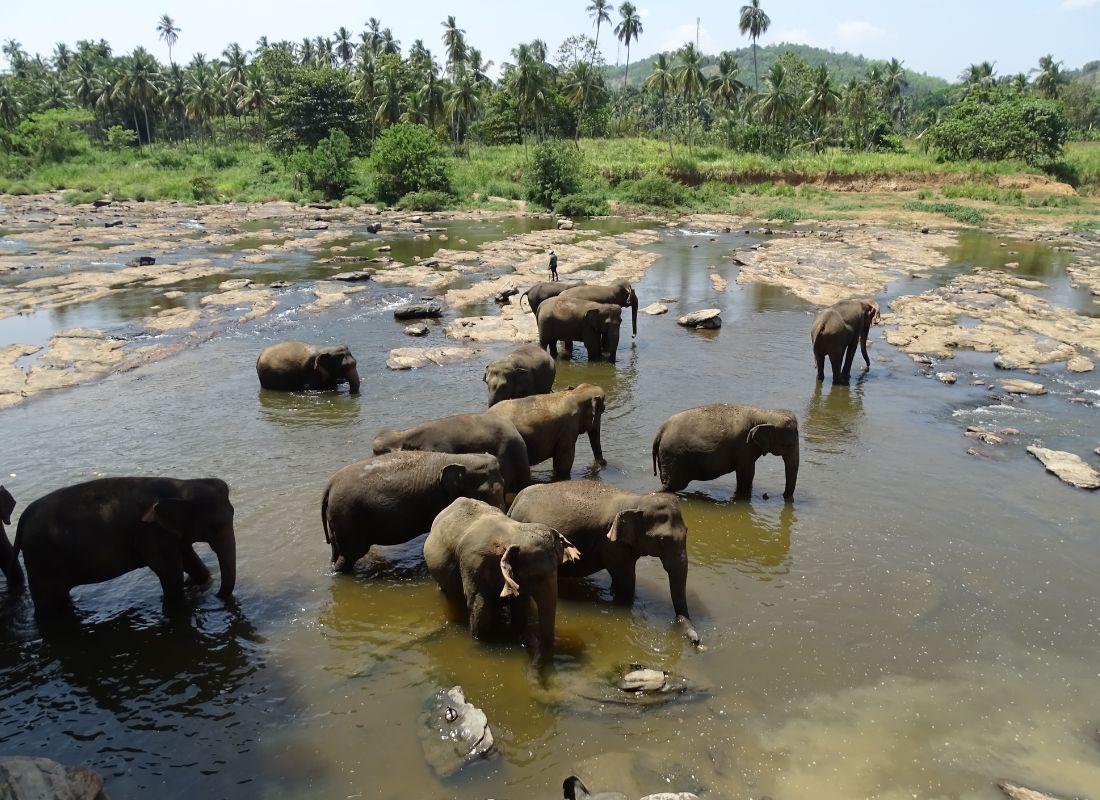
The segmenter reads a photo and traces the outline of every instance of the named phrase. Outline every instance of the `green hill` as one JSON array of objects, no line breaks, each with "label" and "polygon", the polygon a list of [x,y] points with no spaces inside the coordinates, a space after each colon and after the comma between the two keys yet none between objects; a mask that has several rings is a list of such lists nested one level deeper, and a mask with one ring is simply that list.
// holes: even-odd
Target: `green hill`
[{"label": "green hill", "polygon": [[[839,53],[816,47],[799,44],[777,44],[759,48],[757,57],[761,80],[777,57],[786,52],[791,52],[812,66],[824,63],[833,74],[836,84],[843,84],[853,78],[864,78],[872,66],[886,63],[845,52]],[[940,78],[907,69],[906,74],[910,93],[925,93],[948,87],[948,82]],[[656,55],[629,64],[629,84],[638,88],[651,72]],[[740,77],[749,86],[753,86],[752,47],[745,47],[734,50],[741,68]],[[612,86],[622,85],[625,66],[607,68],[605,73]],[[704,56],[707,74],[715,72],[716,55]]]}]

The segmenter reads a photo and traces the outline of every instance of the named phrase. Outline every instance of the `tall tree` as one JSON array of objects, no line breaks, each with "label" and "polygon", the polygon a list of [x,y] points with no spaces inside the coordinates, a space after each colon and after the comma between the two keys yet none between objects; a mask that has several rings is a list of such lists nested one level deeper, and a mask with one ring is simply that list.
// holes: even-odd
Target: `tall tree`
[{"label": "tall tree", "polygon": [[829,115],[835,113],[839,105],[840,97],[833,84],[832,79],[825,64],[820,64],[814,72],[808,95],[802,105],[802,110],[810,114],[816,123],[812,142],[815,152],[821,151],[826,141],[823,131],[824,122]]},{"label": "tall tree", "polygon": [[788,142],[787,125],[798,106],[798,99],[788,75],[782,63],[778,61],[773,63],[765,79],[765,91],[758,97],[757,106],[762,121],[775,127],[777,133],[782,133],[781,144],[785,152]]},{"label": "tall tree", "polygon": [[334,34],[335,44],[335,52],[343,67],[347,68],[353,59],[355,50],[355,46],[351,39],[352,34],[346,27],[340,26]]},{"label": "tall tree", "polygon": [[175,23],[173,19],[167,14],[163,14],[160,19],[156,27],[159,38],[165,42],[168,47],[170,64],[173,63],[172,53],[172,49],[178,40],[178,37],[181,30]]},{"label": "tall tree", "polygon": [[753,58],[755,89],[759,93],[759,80],[757,60],[757,39],[766,32],[770,26],[771,20],[761,7],[760,0],[750,0],[750,4],[740,7],[739,29],[741,34],[750,36],[753,44]]},{"label": "tall tree", "polygon": [[658,53],[651,73],[644,82],[644,89],[657,95],[661,103],[662,124],[668,141],[670,161],[673,157],[672,137],[669,127],[669,105],[668,98],[676,89],[677,84],[666,53]]},{"label": "tall tree", "polygon": [[139,47],[124,60],[119,79],[114,88],[115,99],[120,99],[130,104],[133,111],[135,131],[139,133],[139,145],[141,129],[138,124],[137,109],[141,110],[144,118],[146,142],[152,142],[152,133],[148,117],[148,107],[154,103],[159,93],[160,72],[155,58],[143,48]]},{"label": "tall tree", "polygon": [[614,30],[617,37],[627,47],[627,54],[623,84],[624,90],[628,79],[630,59],[630,47],[632,41],[637,41],[643,30],[642,20],[634,4],[628,0],[619,5],[620,21]]},{"label": "tall tree", "polygon": [[451,14],[442,24],[445,29],[442,39],[446,53],[449,73],[453,81],[456,77],[458,66],[467,59],[467,45],[464,30],[457,27],[456,18]]},{"label": "tall tree", "polygon": [[1066,83],[1066,78],[1061,69],[1061,62],[1055,62],[1052,55],[1047,54],[1039,59],[1039,65],[1033,83],[1036,90],[1044,97],[1050,99],[1056,99],[1061,85]]},{"label": "tall tree", "polygon": [[710,79],[707,88],[708,93],[716,105],[724,107],[727,112],[731,110],[747,88],[737,76],[740,69],[735,54],[729,51],[724,51],[719,56],[717,62],[718,73]]},{"label": "tall tree", "polygon": [[688,42],[676,52],[679,62],[675,77],[678,93],[688,109],[688,133],[689,153],[692,148],[692,121],[698,113],[698,102],[706,88],[706,80],[702,68],[702,57],[693,42]]},{"label": "tall tree", "polygon": [[570,71],[564,75],[563,86],[564,95],[567,101],[576,113],[577,121],[575,132],[575,141],[579,143],[582,122],[584,118],[603,98],[605,91],[601,73],[587,61],[580,60],[575,63]]},{"label": "tall tree", "polygon": [[592,0],[586,11],[593,20],[596,28],[596,34],[595,41],[597,49],[601,27],[605,23],[609,25],[611,24],[610,10],[612,7],[610,0]]}]

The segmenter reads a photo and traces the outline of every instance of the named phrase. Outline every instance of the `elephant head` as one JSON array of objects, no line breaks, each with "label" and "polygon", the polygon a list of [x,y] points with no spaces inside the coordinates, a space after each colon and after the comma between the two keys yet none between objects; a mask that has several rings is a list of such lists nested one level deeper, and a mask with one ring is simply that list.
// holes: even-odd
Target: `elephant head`
[{"label": "elephant head", "polygon": [[211,479],[193,482],[198,485],[189,488],[183,497],[158,497],[143,513],[142,522],[159,526],[189,545],[196,542],[206,542],[218,559],[221,581],[218,596],[224,599],[232,595],[236,579],[235,538],[233,522],[234,510],[229,500],[229,488],[222,480]]},{"label": "elephant head", "polygon": [[598,386],[585,383],[577,387],[569,389],[575,399],[580,417],[578,432],[587,433],[594,456],[601,466],[607,466],[602,454],[602,446],[600,436],[602,420],[602,416],[605,410],[605,391]]},{"label": "elephant head", "polygon": [[0,485],[0,521],[5,525],[11,525],[11,514],[14,510],[16,506],[16,501],[7,489],[2,485]]},{"label": "elephant head", "polygon": [[668,576],[671,596],[677,622],[693,644],[699,645],[700,639],[691,622],[686,600],[686,588],[688,568],[687,545],[687,527],[682,515],[679,500],[673,493],[657,492],[637,497],[628,508],[620,510],[615,517],[607,535],[609,541],[632,549],[635,553],[659,558]]},{"label": "elephant head", "polygon": [[506,548],[500,560],[500,569],[504,584],[500,594],[501,598],[515,598],[530,597],[537,607],[539,620],[538,653],[533,655],[538,658],[549,654],[553,650],[558,588],[557,584],[558,568],[560,564],[578,560],[581,553],[555,529],[536,523],[516,523],[521,531]]},{"label": "elephant head", "polygon": [[532,385],[532,377],[529,369],[513,364],[507,365],[490,364],[486,368],[483,375],[483,382],[487,385],[488,393],[488,406],[491,407],[501,401],[521,397],[526,397],[533,393],[530,389]]},{"label": "elephant head", "polygon": [[619,279],[613,283],[617,288],[618,293],[616,301],[621,307],[629,306],[631,309],[632,323],[632,337],[636,338],[637,332],[637,319],[639,307],[639,303],[637,295],[631,284],[626,279]]},{"label": "elephant head", "polygon": [[785,484],[784,497],[790,499],[794,494],[799,465],[799,439],[797,421],[793,414],[783,413],[755,425],[748,431],[746,439],[748,445],[757,448],[761,455],[770,454],[783,457],[785,466]]},{"label": "elephant head", "polygon": [[338,382],[347,381],[351,394],[358,394],[360,387],[360,380],[357,370],[357,362],[346,345],[340,345],[335,347],[318,350],[312,357],[310,365],[319,377],[322,384],[334,384]]},{"label": "elephant head", "polygon": [[614,362],[619,340],[621,321],[621,307],[611,304],[600,304],[596,307],[589,309],[585,314],[585,327],[596,344],[597,350],[601,358],[606,352],[609,361]]},{"label": "elephant head", "polygon": [[466,463],[454,463],[446,465],[440,472],[440,484],[452,501],[460,497],[467,497],[483,501],[503,511],[506,510],[505,501],[505,488],[498,460],[493,456],[485,454],[471,455],[465,457]]}]

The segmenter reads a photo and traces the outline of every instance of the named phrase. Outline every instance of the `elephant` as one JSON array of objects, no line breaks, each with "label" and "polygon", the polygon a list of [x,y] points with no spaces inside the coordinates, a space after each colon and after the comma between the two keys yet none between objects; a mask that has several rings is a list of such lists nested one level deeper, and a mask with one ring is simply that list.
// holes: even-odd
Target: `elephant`
[{"label": "elephant", "polygon": [[[620,792],[598,792],[593,795],[580,778],[575,775],[570,775],[563,783],[563,800],[629,800],[628,796]],[[639,800],[699,800],[698,795],[688,792],[660,792],[643,796]]]},{"label": "elephant", "polygon": [[635,595],[636,563],[643,556],[659,557],[668,576],[675,620],[692,644],[699,645],[700,638],[691,621],[686,599],[688,564],[686,527],[676,495],[662,492],[641,495],[598,482],[585,480],[576,482],[533,485],[518,494],[509,510],[509,517],[522,522],[539,522],[553,527],[577,547],[581,554],[578,560],[560,568],[561,577],[584,577],[606,569],[611,578],[613,597],[617,603],[632,604]]},{"label": "elephant", "polygon": [[206,542],[217,557],[221,578],[218,597],[228,599],[234,591],[236,576],[236,547],[233,523],[234,511],[227,483],[217,478],[183,480],[167,477],[113,477],[94,480],[58,489],[32,502],[22,513],[17,529],[14,552],[23,552],[31,596],[38,616],[47,617],[70,606],[69,591],[76,586],[103,582],[143,567],[150,567],[160,580],[166,606],[178,606],[182,600],[185,582],[205,586],[211,574],[193,549],[195,542]]},{"label": "elephant", "polygon": [[573,466],[577,438],[587,432],[594,457],[601,466],[605,466],[600,439],[600,428],[605,405],[605,396],[602,388],[589,384],[583,384],[565,391],[499,402],[488,410],[487,414],[504,416],[513,423],[526,444],[529,464],[533,466],[552,458],[554,479],[568,480]]},{"label": "elephant", "polygon": [[435,518],[423,549],[428,570],[449,599],[467,610],[472,637],[481,640],[489,639],[502,630],[504,601],[514,598],[511,623],[516,631],[525,631],[529,603],[534,602],[538,615],[538,635],[529,642],[532,660],[539,661],[548,657],[553,649],[557,599],[558,566],[580,558],[576,548],[555,530],[545,524],[517,522],[501,510],[478,500],[459,497]]},{"label": "elephant", "polygon": [[471,497],[504,509],[504,486],[497,458],[487,454],[453,454],[417,451],[400,451],[380,455],[343,467],[331,477],[323,493],[321,511],[325,541],[331,546],[331,561],[337,571],[348,574],[373,545],[395,545],[405,543],[429,530],[437,514],[458,497]]},{"label": "elephant", "polygon": [[558,296],[544,301],[540,306],[537,316],[540,347],[548,349],[551,356],[557,358],[557,341],[565,341],[567,354],[571,354],[573,341],[582,341],[586,348],[589,361],[601,361],[606,354],[607,361],[615,363],[621,322],[621,307],[613,304],[598,303],[577,298]]},{"label": "elephant", "polygon": [[736,473],[736,496],[741,498],[751,496],[756,460],[766,454],[782,456],[785,464],[785,487],[783,497],[793,498],[799,465],[799,440],[797,420],[791,411],[766,409],[736,404],[714,404],[680,412],[667,419],[658,430],[652,448],[654,475],[659,474],[663,491],[674,492],[682,490],[693,480],[711,480],[732,471]]},{"label": "elephant", "polygon": [[513,423],[505,417],[484,412],[451,416],[426,422],[403,431],[384,430],[373,439],[373,451],[375,455],[398,451],[430,451],[440,453],[485,453],[495,456],[498,461],[506,492],[516,493],[530,483],[530,469],[526,444]]},{"label": "elephant", "polygon": [[542,302],[549,298],[557,296],[567,290],[583,286],[584,282],[572,282],[553,281],[537,283],[521,295],[519,301],[522,308],[522,300],[526,298],[531,311],[537,316],[538,310]]},{"label": "elephant", "polygon": [[879,318],[879,307],[874,301],[851,299],[833,304],[816,315],[811,327],[811,339],[816,365],[818,381],[824,381],[824,362],[827,355],[830,359],[834,384],[849,384],[852,364],[858,342],[867,370],[871,366],[867,350],[867,340],[871,326]]},{"label": "elephant", "polygon": [[487,384],[489,408],[503,400],[521,398],[539,394],[546,394],[551,392],[556,370],[555,361],[539,346],[532,344],[526,344],[518,346],[506,356],[487,365],[483,377],[483,382]]},{"label": "elephant", "polygon": [[261,388],[286,391],[298,391],[306,389],[334,390],[340,382],[348,382],[350,394],[359,394],[360,380],[355,359],[346,345],[322,347],[298,341],[287,341],[265,348],[257,358],[256,368]]},{"label": "elephant", "polygon": [[637,337],[637,319],[639,303],[636,293],[631,284],[625,279],[617,279],[608,284],[591,284],[569,289],[562,293],[563,296],[585,300],[598,303],[617,305],[624,308],[629,306],[631,310],[632,322],[632,339]]},{"label": "elephant", "polygon": [[14,498],[4,486],[0,484],[0,569],[6,577],[8,591],[12,593],[18,593],[24,585],[24,576],[20,565],[6,534],[5,526],[11,526],[11,514],[17,505]]}]

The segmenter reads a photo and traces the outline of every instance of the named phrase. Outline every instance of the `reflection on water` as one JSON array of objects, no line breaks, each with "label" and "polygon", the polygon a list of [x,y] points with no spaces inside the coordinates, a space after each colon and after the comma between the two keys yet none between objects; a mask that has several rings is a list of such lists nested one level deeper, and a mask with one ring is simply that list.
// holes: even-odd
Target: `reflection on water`
[{"label": "reflection on water", "polygon": [[357,421],[361,405],[358,397],[349,393],[344,384],[336,391],[283,392],[259,389],[257,393],[261,410],[268,421],[278,426],[329,427],[342,427],[352,425]]},{"label": "reflection on water", "polygon": [[841,454],[858,443],[860,423],[863,412],[864,382],[868,373],[861,371],[849,385],[827,384],[815,380],[813,394],[801,418],[800,431],[805,442],[814,445],[815,449]]}]

